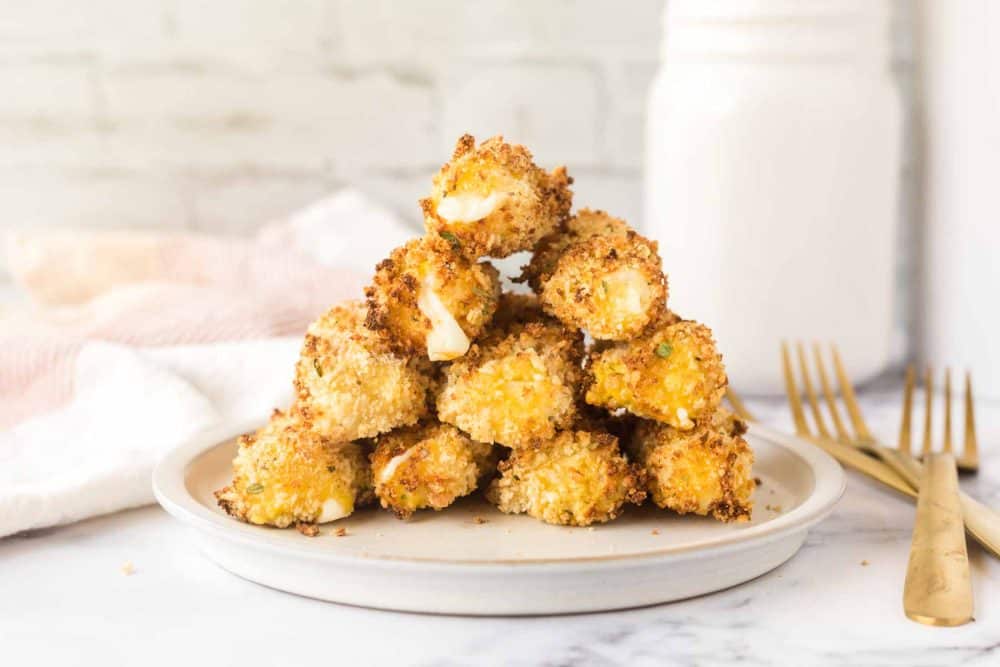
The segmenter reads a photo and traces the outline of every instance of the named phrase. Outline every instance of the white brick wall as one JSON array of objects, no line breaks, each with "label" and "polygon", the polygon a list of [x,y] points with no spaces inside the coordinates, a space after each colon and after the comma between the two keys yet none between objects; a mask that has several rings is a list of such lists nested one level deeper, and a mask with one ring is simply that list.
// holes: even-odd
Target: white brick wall
[{"label": "white brick wall", "polygon": [[[578,199],[634,219],[639,217],[644,96],[656,66],[661,0],[420,0],[210,0],[35,0],[3,3],[0,30],[0,230],[35,225],[187,227],[241,234],[338,186],[355,183],[417,222],[417,199],[461,132],[502,133],[531,147],[543,165],[568,164],[577,180]],[[909,46],[898,37],[896,56],[901,71],[909,71]]]}]

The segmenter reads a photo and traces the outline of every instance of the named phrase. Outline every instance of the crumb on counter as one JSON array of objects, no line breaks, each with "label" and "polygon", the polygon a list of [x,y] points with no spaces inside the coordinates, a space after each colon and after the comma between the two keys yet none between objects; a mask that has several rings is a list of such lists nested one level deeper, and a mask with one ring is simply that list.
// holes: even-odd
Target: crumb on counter
[{"label": "crumb on counter", "polygon": [[754,484],[758,487],[762,486],[762,481],[760,477],[755,477],[753,478]]},{"label": "crumb on counter", "polygon": [[319,529],[315,523],[297,522],[295,525],[296,529],[303,535],[310,537],[316,537],[319,533]]}]

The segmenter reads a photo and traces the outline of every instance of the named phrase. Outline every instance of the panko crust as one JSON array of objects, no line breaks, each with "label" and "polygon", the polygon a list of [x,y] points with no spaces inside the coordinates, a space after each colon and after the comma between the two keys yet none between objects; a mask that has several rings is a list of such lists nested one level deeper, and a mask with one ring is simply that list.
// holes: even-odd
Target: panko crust
[{"label": "panko crust", "polygon": [[399,354],[428,354],[427,338],[433,324],[420,306],[419,299],[420,291],[426,284],[430,286],[470,340],[476,339],[492,320],[500,294],[499,272],[488,262],[477,263],[456,252],[449,243],[439,238],[430,237],[413,240],[392,251],[389,257],[378,264],[372,283],[365,291],[367,302],[366,326],[383,334]]},{"label": "panko crust", "polygon": [[543,285],[555,270],[560,257],[573,245],[597,237],[624,237],[632,230],[624,220],[610,215],[603,210],[583,208],[563,225],[541,239],[536,246],[529,264],[523,267],[518,282],[527,282],[536,293],[540,293]]},{"label": "panko crust", "polygon": [[588,377],[585,398],[587,403],[612,410],[625,409],[637,416],[663,422],[682,430],[693,429],[698,420],[709,418],[722,401],[728,382],[721,356],[718,352],[710,328],[692,321],[674,321],[676,316],[668,312],[638,338],[624,342],[597,345],[591,350],[587,364]]},{"label": "panko crust", "polygon": [[755,483],[752,476],[753,452],[742,436],[748,428],[745,423],[723,408],[719,408],[711,417],[700,422],[696,428],[688,431],[680,431],[668,425],[650,421],[642,421],[633,435],[629,449],[633,461],[642,466],[646,474],[647,488],[652,499],[659,507],[685,514],[711,515],[723,522],[744,522],[751,518]]},{"label": "panko crust", "polygon": [[633,433],[639,422],[639,418],[623,410],[611,413],[603,409],[581,402],[577,421],[572,428],[576,430],[584,430],[594,432],[606,432],[618,438],[619,443],[623,444],[630,442]]},{"label": "panko crust", "polygon": [[[476,147],[474,137],[467,134],[458,139],[451,161],[445,164],[434,178],[431,196],[420,201],[428,234],[445,238],[470,258],[489,256],[502,258],[519,251],[532,249],[538,240],[555,229],[568,218],[572,202],[571,179],[563,166],[547,173],[535,165],[531,154],[523,145],[505,143],[502,136],[491,137]],[[464,196],[488,197],[495,194],[498,202],[489,213],[475,221],[448,221],[438,213],[441,202],[449,197]]]},{"label": "panko crust", "polygon": [[514,448],[530,446],[553,438],[557,430],[570,426],[577,417],[578,389],[582,381],[583,336],[578,332],[568,330],[554,322],[529,322],[524,324],[514,323],[504,330],[494,330],[473,346],[465,357],[455,361],[446,369],[443,387],[437,398],[438,418],[459,428],[476,440]]},{"label": "panko crust", "polygon": [[515,450],[507,460],[499,463],[500,477],[490,485],[487,496],[502,512],[513,514],[524,513],[547,523],[559,525],[583,526],[610,521],[618,517],[626,503],[641,504],[645,497],[643,472],[639,467],[628,463],[619,450],[617,438],[607,433],[581,430],[562,432],[552,440],[531,448]]},{"label": "panko crust", "polygon": [[372,495],[371,469],[362,446],[357,443],[335,441],[318,434],[290,415],[276,410],[267,424],[254,433],[241,436],[238,441],[239,449],[233,463],[234,477],[231,484],[215,493],[219,506],[231,516],[249,523],[286,527],[295,523],[309,524],[348,516],[359,506],[371,501]]},{"label": "panko crust", "polygon": [[454,501],[475,491],[481,479],[493,473],[499,460],[499,448],[493,445],[474,441],[453,426],[436,422],[425,422],[416,426],[403,428],[378,437],[371,459],[375,493],[383,508],[390,509],[400,518],[406,518],[417,510],[427,508],[440,510],[451,505]]},{"label": "panko crust", "polygon": [[570,245],[559,258],[552,273],[541,278],[540,298],[545,311],[556,317],[568,326],[586,330],[595,339],[620,341],[636,337],[652,322],[661,317],[666,308],[667,282],[657,250],[657,244],[630,230],[624,234],[598,235]]},{"label": "panko crust", "polygon": [[371,437],[398,427],[414,424],[428,413],[428,396],[432,383],[431,363],[424,357],[400,355],[376,332],[365,327],[366,308],[359,302],[351,301],[334,307],[309,327],[296,368],[295,383],[296,397],[292,409],[294,415],[320,434],[338,441],[348,441]]},{"label": "panko crust", "polygon": [[544,312],[540,301],[535,294],[520,294],[509,292],[503,292],[500,296],[497,308],[492,323],[492,330],[509,333],[513,327],[531,322],[554,324],[559,324],[553,317]]}]

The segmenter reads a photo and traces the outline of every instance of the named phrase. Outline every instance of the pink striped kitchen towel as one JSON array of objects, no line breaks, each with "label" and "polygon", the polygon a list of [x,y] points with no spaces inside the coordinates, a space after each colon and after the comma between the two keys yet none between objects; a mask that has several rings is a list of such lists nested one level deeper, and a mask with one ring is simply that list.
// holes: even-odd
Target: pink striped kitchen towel
[{"label": "pink striped kitchen towel", "polygon": [[14,234],[7,241],[8,260],[19,297],[14,305],[0,305],[0,536],[153,502],[149,474],[160,455],[201,431],[243,423],[289,401],[292,369],[302,334],[309,323],[336,301],[359,296],[364,282],[381,256],[418,232],[355,191],[342,191],[267,227],[252,239],[230,239],[194,234],[68,231]]}]

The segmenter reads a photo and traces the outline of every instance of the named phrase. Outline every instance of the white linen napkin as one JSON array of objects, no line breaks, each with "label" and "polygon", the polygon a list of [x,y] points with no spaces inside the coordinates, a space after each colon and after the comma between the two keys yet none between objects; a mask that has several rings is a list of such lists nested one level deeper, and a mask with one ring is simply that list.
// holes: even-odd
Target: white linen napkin
[{"label": "white linen napkin", "polygon": [[233,240],[203,236],[116,232],[69,232],[15,236],[6,243],[15,282],[36,305],[0,313],[0,509],[0,536],[80,519],[153,502],[150,475],[159,457],[202,431],[244,423],[290,402],[293,367],[306,326],[336,301],[358,297],[376,262],[419,231],[354,191],[342,191],[267,227],[253,240]]}]

